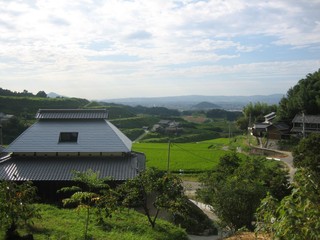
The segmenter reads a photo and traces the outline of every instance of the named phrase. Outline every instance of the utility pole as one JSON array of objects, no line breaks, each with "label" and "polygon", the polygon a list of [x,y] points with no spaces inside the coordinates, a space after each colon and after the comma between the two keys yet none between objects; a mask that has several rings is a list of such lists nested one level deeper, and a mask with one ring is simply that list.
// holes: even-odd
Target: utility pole
[{"label": "utility pole", "polygon": [[168,146],[168,150],[167,165],[167,173],[169,173],[170,159],[170,152],[171,148],[170,150],[171,144],[170,140],[169,139]]},{"label": "utility pole", "polygon": [[302,135],[304,139],[305,137],[305,115],[303,111],[302,113]]},{"label": "utility pole", "polygon": [[[248,124],[247,133],[248,144],[250,145],[250,133],[251,135],[252,130],[251,123],[251,111],[249,115],[249,120]],[[251,131],[251,132],[250,132],[249,128],[250,130],[251,128]]]},{"label": "utility pole", "polygon": [[2,129],[2,125],[0,122],[0,146],[4,145],[3,144],[3,138]]}]

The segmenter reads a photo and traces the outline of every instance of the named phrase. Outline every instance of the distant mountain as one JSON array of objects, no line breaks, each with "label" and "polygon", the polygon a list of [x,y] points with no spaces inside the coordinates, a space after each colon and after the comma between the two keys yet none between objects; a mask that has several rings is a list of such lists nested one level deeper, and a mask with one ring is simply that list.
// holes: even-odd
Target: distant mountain
[{"label": "distant mountain", "polygon": [[160,97],[136,98],[108,99],[100,100],[106,102],[135,106],[139,105],[149,107],[166,107],[171,109],[188,110],[192,109],[192,105],[193,106],[202,102],[209,102],[217,105],[226,110],[240,110],[246,105],[251,102],[253,103],[260,102],[271,104],[278,104],[281,99],[285,94],[274,94],[270,95],[263,95],[241,96],[208,96],[196,95],[182,96]]},{"label": "distant mountain", "polygon": [[65,97],[61,95],[53,92],[51,92],[47,94],[47,97],[52,98],[63,97]]},{"label": "distant mountain", "polygon": [[217,109],[221,109],[221,107],[220,106],[210,102],[203,102],[199,103],[191,107],[192,110],[206,110]]}]

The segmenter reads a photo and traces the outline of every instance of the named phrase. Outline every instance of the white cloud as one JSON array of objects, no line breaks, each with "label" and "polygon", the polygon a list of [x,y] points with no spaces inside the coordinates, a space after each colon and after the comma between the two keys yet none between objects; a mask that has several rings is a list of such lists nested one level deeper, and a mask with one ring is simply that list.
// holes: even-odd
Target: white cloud
[{"label": "white cloud", "polygon": [[[118,91],[123,92],[124,96],[141,94],[168,95],[173,88],[172,93],[191,94],[193,89],[198,94],[210,91],[210,85],[219,85],[219,93],[229,86],[222,83],[228,81],[239,82],[243,93],[253,86],[263,86],[260,91],[272,91],[270,84],[263,85],[266,79],[287,79],[302,74],[317,70],[320,56],[316,56],[306,53],[314,51],[319,55],[320,41],[320,19],[318,12],[320,1],[280,1],[210,0],[206,1],[178,0],[167,1],[159,0],[138,0],[126,1],[118,0],[100,1],[88,0],[74,1],[41,0],[37,1],[20,1],[0,2],[0,86],[15,89],[20,86],[24,89],[30,87],[43,89],[49,91],[62,91],[66,95],[76,95],[91,98],[98,96],[104,99],[105,90],[114,89],[107,94],[113,94]],[[264,56],[266,47],[272,46],[284,49],[282,55],[288,55],[288,59],[272,59]],[[290,59],[290,49],[305,49],[306,55],[299,60]],[[255,42],[247,41],[249,36],[256,36]],[[225,89],[224,92],[239,92],[235,89]],[[247,58],[248,54],[256,55],[255,59]],[[199,87],[196,82],[203,82]],[[225,65],[230,59],[234,61]],[[285,88],[286,81],[281,89]]]}]

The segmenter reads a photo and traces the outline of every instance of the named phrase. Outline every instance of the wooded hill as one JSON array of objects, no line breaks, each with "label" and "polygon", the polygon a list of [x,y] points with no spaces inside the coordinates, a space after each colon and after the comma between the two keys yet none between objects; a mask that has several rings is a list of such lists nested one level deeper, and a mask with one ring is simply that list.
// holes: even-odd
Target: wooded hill
[{"label": "wooded hill", "polygon": [[[160,107],[128,106],[119,104],[91,101],[80,98],[70,98],[66,97],[48,98],[44,91],[40,91],[36,94],[32,94],[26,90],[20,93],[0,88],[0,112],[7,114],[14,115],[15,119],[8,123],[3,123],[3,142],[7,144],[14,140],[22,131],[32,124],[35,120],[34,116],[39,109],[67,109],[90,108],[106,108],[109,113],[109,120],[125,133],[133,141],[145,132],[142,128],[151,130],[153,126],[161,120],[166,120],[179,122],[182,131],[176,132],[160,132],[147,134],[142,141],[155,142],[167,142],[169,138],[178,142],[199,141],[228,136],[230,130],[234,133],[237,131],[235,125],[228,123],[235,121],[241,114],[241,112],[232,112],[220,109],[202,110],[181,112],[177,110]],[[188,120],[194,118],[203,119],[200,122]]]}]

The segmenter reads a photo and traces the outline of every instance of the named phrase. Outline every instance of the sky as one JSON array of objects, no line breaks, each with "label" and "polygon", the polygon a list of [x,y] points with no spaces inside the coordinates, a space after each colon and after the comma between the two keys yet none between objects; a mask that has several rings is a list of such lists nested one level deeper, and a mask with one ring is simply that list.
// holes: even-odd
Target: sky
[{"label": "sky", "polygon": [[92,100],[134,97],[150,97],[196,95],[265,95],[285,92],[308,74],[317,71],[320,67],[320,0],[131,0],[79,0],[75,1],[57,0],[0,0],[0,87],[14,91],[27,90],[35,94],[39,91],[54,92],[65,96],[86,98]]}]

